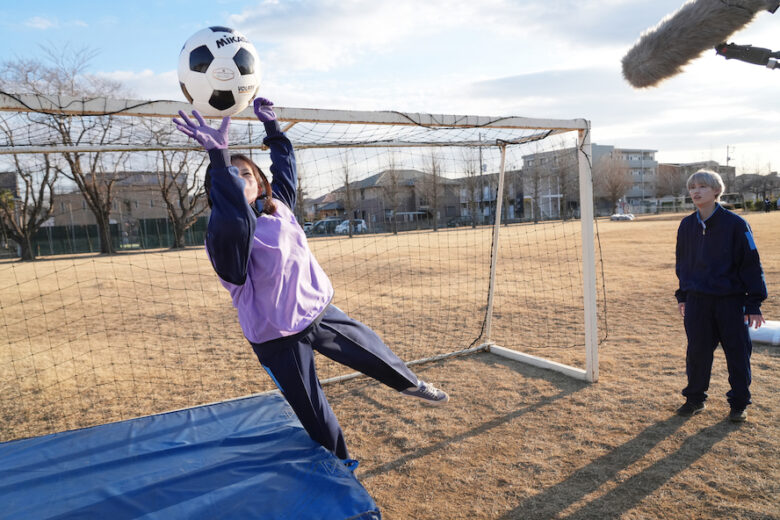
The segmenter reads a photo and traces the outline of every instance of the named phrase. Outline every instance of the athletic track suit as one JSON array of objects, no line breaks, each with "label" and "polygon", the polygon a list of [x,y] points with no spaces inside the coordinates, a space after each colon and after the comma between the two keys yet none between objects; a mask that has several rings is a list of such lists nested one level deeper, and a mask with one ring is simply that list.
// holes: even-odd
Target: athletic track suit
[{"label": "athletic track suit", "polygon": [[333,360],[359,371],[399,391],[419,385],[418,379],[369,327],[354,320],[330,303],[333,296],[333,289],[329,279],[310,251],[305,234],[292,213],[296,200],[297,172],[292,144],[274,121],[265,124],[266,136],[263,143],[270,148],[273,197],[278,210],[272,215],[264,214],[248,204],[243,193],[244,181],[239,178],[237,169],[231,166],[228,150],[210,150],[212,211],[208,224],[206,250],[223,286],[230,292],[243,332],[258,358],[284,396],[311,437],[342,459],[349,457],[341,428],[323,392],[316,374],[313,349]]},{"label": "athletic track suit", "polygon": [[758,252],[748,222],[716,203],[715,211],[705,221],[701,220],[698,210],[681,221],[678,231],[676,250],[676,271],[679,281],[679,288],[675,293],[678,303],[685,303],[684,325],[688,341],[686,360],[688,384],[682,393],[688,401],[698,403],[706,401],[715,347],[720,342],[726,357],[731,389],[726,396],[732,409],[741,410],[751,403],[749,388],[751,381],[750,359],[752,346],[744,314],[760,314],[760,304],[767,296],[767,290]]}]

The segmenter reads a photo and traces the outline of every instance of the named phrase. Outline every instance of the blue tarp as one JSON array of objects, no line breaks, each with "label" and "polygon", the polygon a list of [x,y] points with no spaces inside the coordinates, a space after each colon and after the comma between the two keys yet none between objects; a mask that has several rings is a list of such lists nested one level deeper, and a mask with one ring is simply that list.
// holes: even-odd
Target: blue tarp
[{"label": "blue tarp", "polygon": [[0,444],[0,517],[6,520],[71,519],[121,520],[128,519],[275,519],[349,519],[378,520],[380,516],[377,506],[344,462],[312,440],[302,427],[281,395],[272,393],[88,428]]}]

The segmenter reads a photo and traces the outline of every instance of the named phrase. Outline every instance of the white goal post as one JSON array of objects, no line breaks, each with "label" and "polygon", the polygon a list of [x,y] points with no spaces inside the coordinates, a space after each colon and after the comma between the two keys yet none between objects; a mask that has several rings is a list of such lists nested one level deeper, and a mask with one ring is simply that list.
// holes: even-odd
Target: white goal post
[{"label": "white goal post", "polygon": [[[571,123],[582,123],[584,127],[578,129],[578,143],[577,147],[579,184],[581,207],[582,266],[583,272],[583,311],[585,342],[585,369],[577,368],[540,357],[499,346],[489,342],[492,313],[497,254],[492,253],[491,280],[488,302],[486,335],[490,351],[499,355],[535,366],[559,372],[574,378],[595,383],[598,379],[598,349],[595,250],[592,173],[590,131],[590,125],[588,121],[578,120]],[[494,226],[493,243],[494,250],[498,248],[501,210],[501,201],[499,198],[497,211],[498,219]],[[505,173],[505,148],[503,148],[498,191],[502,193]]]},{"label": "white goal post", "polygon": [[[424,363],[483,350],[588,382],[597,382],[599,338],[590,125],[588,120],[315,109],[274,106],[277,117],[296,148],[305,218],[314,224],[310,245],[336,286],[336,304],[377,331],[408,364]],[[146,370],[154,381],[188,378],[193,365],[221,357],[209,346],[222,343],[223,328],[232,330],[225,344],[242,342],[233,317],[194,332],[175,330],[203,326],[199,313],[232,310],[199,246],[173,259],[167,252],[144,249],[149,226],[166,227],[164,219],[142,218],[138,202],[129,194],[116,194],[112,218],[131,252],[146,254],[87,260],[74,248],[67,267],[40,268],[0,261],[0,275],[7,283],[0,291],[1,336],[9,337],[2,362],[9,373],[2,391],[21,400],[82,385],[77,362],[88,358],[95,368],[95,387],[142,392]],[[121,153],[128,168],[148,168],[156,154],[201,149],[175,131],[162,140],[153,138],[181,111],[191,112],[188,102],[74,98],[0,92],[0,172],[10,175],[14,158]],[[55,283],[56,290],[28,287],[62,271],[88,269],[96,279],[76,282],[85,323],[47,350],[36,344],[47,335],[27,332],[31,305],[46,323],[74,323],[67,284]],[[57,227],[72,246],[80,217],[88,227],[89,214],[75,214],[77,194],[60,187],[52,204],[61,212],[45,227],[50,245],[38,245],[39,254],[56,261]],[[248,153],[264,168],[270,163],[262,144],[263,130],[250,107],[232,117],[230,149]],[[143,409],[144,414],[245,395],[238,388],[232,396],[221,390]],[[143,362],[103,358],[93,343],[116,342],[119,336],[133,354],[143,350]],[[42,119],[65,118],[81,131],[78,139],[59,140]],[[368,233],[335,236],[325,223],[362,219]],[[192,361],[183,349],[174,362],[164,343],[180,344],[203,340]],[[357,375],[329,368],[320,372],[323,382],[346,380]],[[184,298],[193,315],[184,315],[177,302]],[[156,333],[161,337],[159,350],[149,344]],[[68,426],[83,426],[91,421],[69,420]],[[95,317],[99,315],[100,339],[94,333]],[[93,309],[95,302],[117,311]],[[93,125],[104,133],[92,137]],[[175,293],[186,285],[187,296]],[[116,119],[122,130],[111,129]]]}]

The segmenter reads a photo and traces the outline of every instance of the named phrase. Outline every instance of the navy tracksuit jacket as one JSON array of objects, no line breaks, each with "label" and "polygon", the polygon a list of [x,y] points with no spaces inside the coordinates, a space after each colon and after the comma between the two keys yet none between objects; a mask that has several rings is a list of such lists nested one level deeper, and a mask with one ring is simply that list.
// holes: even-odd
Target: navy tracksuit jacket
[{"label": "navy tracksuit jacket", "polygon": [[744,319],[745,314],[760,314],[760,304],[768,295],[758,252],[748,223],[742,218],[718,204],[711,216],[702,222],[697,211],[682,220],[678,230],[676,252],[676,271],[679,281],[679,287],[675,294],[678,303],[685,303],[684,324],[688,341],[686,364],[688,384],[682,393],[691,402],[706,401],[715,347],[720,343],[726,356],[731,390],[726,394],[732,409],[744,409],[751,401],[749,386],[751,381],[750,362],[752,346]]},{"label": "navy tracksuit jacket", "polygon": [[[340,425],[329,404],[318,380],[314,357],[315,350],[333,360],[369,376],[396,390],[401,391],[419,385],[418,378],[375,332],[364,324],[349,317],[334,305],[325,302],[324,309],[303,329],[294,334],[257,341],[249,340],[257,357],[279,388],[311,437],[342,459],[348,459],[349,455]],[[214,206],[208,227],[207,249],[214,268],[222,280],[234,285],[251,284],[250,290],[255,290],[248,268],[258,225],[269,225],[272,233],[277,229],[267,222],[259,223],[259,212],[248,205],[243,193],[244,184],[230,165],[227,150],[211,150],[210,155],[213,172],[210,193]],[[296,202],[297,174],[292,146],[275,121],[265,124],[267,135],[264,142],[271,150],[273,180],[271,184],[273,199],[292,210]],[[283,300],[274,302],[282,308],[305,306],[305,301],[297,296],[304,290],[292,285],[282,294]],[[297,259],[310,255],[307,242],[302,244],[286,235],[279,245],[295,251]],[[258,299],[270,297],[261,291],[252,294],[255,299],[250,307],[256,311],[262,307]],[[287,280],[295,279],[291,270],[300,270],[300,263],[291,266],[281,275]],[[273,250],[261,260],[271,263],[283,256]],[[257,322],[247,319],[250,328]]]}]

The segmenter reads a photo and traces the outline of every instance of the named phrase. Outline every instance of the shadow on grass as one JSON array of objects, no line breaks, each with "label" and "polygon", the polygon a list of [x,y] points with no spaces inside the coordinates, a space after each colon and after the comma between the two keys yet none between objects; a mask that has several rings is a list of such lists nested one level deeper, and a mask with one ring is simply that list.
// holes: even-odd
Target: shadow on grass
[{"label": "shadow on grass", "polygon": [[[472,437],[477,437],[514,420],[528,413],[532,413],[582,389],[588,386],[588,383],[578,381],[550,371],[487,355],[483,358],[477,357],[471,358],[485,362],[510,366],[515,370],[523,372],[527,377],[543,379],[556,385],[560,391],[556,394],[539,398],[536,402],[507,414],[502,415],[461,433],[443,438],[434,444],[415,450],[391,461],[361,473],[359,479],[364,480],[398,469],[413,460],[428,456],[451,445]],[[359,391],[353,393],[368,401],[376,408],[383,409],[388,413],[397,414],[397,410],[388,407],[367,396]],[[413,420],[409,419],[404,421],[410,424],[416,424]]]},{"label": "shadow on grass", "polygon": [[[119,249],[110,254],[105,254],[98,251],[94,251],[78,253],[67,253],[52,255],[40,255],[35,258],[34,262],[39,263],[67,260],[83,260],[103,258],[118,258],[150,254],[157,254],[166,253],[175,254],[194,250],[198,251],[203,249],[203,245],[188,245],[183,248],[174,249],[169,246],[145,249]],[[0,258],[0,264],[5,263],[26,263],[17,256],[12,258]],[[206,258],[204,250],[204,259]]]},{"label": "shadow on grass", "polygon": [[753,353],[765,354],[771,357],[780,357],[780,345],[775,345],[767,343],[753,341],[752,344],[752,349]]},{"label": "shadow on grass", "polygon": [[546,489],[525,501],[511,511],[502,516],[499,520],[562,518],[573,519],[618,518],[679,473],[689,467],[710,450],[713,446],[739,427],[725,420],[701,430],[685,440],[678,450],[670,454],[623,482],[607,493],[589,502],[578,510],[564,517],[559,516],[562,511],[611,480],[621,471],[642,459],[651,449],[670,436],[684,424],[686,419],[676,416],[671,417],[650,426],[634,438],[578,470],[561,483]]}]

